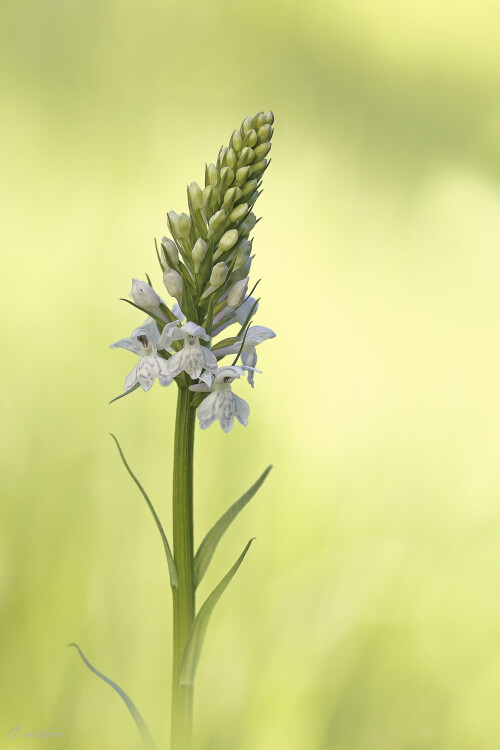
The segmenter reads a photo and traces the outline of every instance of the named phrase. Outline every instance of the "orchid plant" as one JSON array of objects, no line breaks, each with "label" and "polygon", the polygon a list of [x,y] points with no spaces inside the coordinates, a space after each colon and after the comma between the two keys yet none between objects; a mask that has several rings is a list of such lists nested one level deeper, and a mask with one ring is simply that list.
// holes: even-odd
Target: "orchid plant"
[{"label": "orchid plant", "polygon": [[[173,598],[173,644],[171,750],[190,750],[192,743],[193,690],[195,674],[209,619],[216,604],[240,566],[251,544],[250,540],[238,559],[200,608],[196,607],[195,594],[224,532],[262,485],[271,468],[267,468],[251,488],[225,512],[206,535],[195,554],[193,538],[193,460],[196,415],[203,431],[218,422],[224,433],[230,433],[236,421],[248,426],[250,408],[247,402],[232,390],[233,384],[246,376],[252,388],[257,373],[257,346],[276,335],[270,328],[251,324],[260,302],[254,295],[257,284],[248,292],[253,254],[253,241],[250,236],[257,222],[254,207],[261,190],[262,178],[267,167],[273,129],[274,114],[262,112],[247,118],[231,136],[229,146],[221,148],[216,162],[205,167],[205,188],[192,181],[187,190],[189,213],[168,212],[167,221],[171,237],[163,237],[156,251],[166,290],[171,299],[168,303],[154,290],[150,277],[146,281],[133,279],[129,302],[148,318],[126,338],[116,341],[110,348],[123,348],[140,358],[126,378],[123,391],[113,402],[139,389],[150,391],[156,379],[162,387],[177,385],[177,408],[175,425],[172,508],[173,552],[152,502],[128,464],[118,441],[114,438],[124,465],[145,499],[160,533],[167,561]],[[86,665],[118,692],[135,720],[146,748],[152,750],[156,745],[141,715],[127,694],[115,683],[96,669],[76,645]],[[235,326],[228,337],[225,330]]]}]

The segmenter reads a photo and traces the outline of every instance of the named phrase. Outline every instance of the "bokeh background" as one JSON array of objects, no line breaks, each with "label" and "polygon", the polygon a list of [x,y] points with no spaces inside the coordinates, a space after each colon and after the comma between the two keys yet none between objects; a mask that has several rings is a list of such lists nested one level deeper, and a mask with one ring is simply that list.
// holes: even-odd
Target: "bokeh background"
[{"label": "bokeh background", "polygon": [[168,747],[171,599],[161,543],[140,496],[124,472],[108,433],[115,432],[169,529],[174,390],[158,387],[107,406],[135,361],[126,351],[108,351],[107,344],[130,333],[143,318],[119,300],[146,271],[161,285],[152,242],[166,231],[166,210],[186,210],[185,190],[247,115],[272,108],[276,116],[273,158],[258,205],[253,278],[262,278],[258,321],[279,333],[259,350],[260,375],[254,392],[243,382],[235,389],[251,403],[251,425],[224,436],[217,425],[196,437],[196,539],[273,462],[268,482],[223,540],[199,594],[202,601],[253,535],[258,539],[213,616],[197,678],[196,750],[483,750],[500,742],[500,526],[498,436],[500,417],[499,293],[500,55],[497,0],[421,0],[225,2],[197,3],[112,0],[3,0],[0,9],[0,103],[2,259],[0,608],[0,746],[8,748],[24,741],[6,736],[12,726],[65,732],[46,744],[77,750],[140,748],[135,728],[116,694],[86,670],[67,643],[73,640],[135,699],[162,748]]}]

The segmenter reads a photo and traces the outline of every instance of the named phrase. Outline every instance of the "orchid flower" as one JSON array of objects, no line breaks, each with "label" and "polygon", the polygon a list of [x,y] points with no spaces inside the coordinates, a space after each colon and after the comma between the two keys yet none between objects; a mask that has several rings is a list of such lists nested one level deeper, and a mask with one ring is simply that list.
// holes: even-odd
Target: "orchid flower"
[{"label": "orchid flower", "polygon": [[197,413],[201,430],[207,429],[215,420],[219,420],[222,429],[226,434],[232,429],[235,417],[243,426],[247,426],[250,408],[247,402],[232,392],[231,385],[234,379],[242,377],[248,368],[239,366],[225,366],[217,369],[213,381],[210,386],[205,383],[196,384],[189,387],[191,391],[210,392],[210,395],[206,397],[198,408]]},{"label": "orchid flower", "polygon": [[[241,356],[242,364],[248,367],[248,381],[253,388],[254,386],[254,370],[257,360],[256,346],[268,339],[276,337],[276,334],[270,329],[263,326],[253,326],[248,329],[241,352]],[[238,353],[241,347],[241,342],[237,342],[228,346],[217,349],[215,353],[220,357],[225,355]]]},{"label": "orchid flower", "polygon": [[[205,381],[208,385],[211,381],[211,372],[217,370],[217,360],[214,353],[206,347],[202,346],[199,342],[200,338],[210,342],[210,337],[202,327],[192,322],[187,322],[179,328],[173,328],[171,332],[172,340],[180,340],[184,339],[184,345],[182,349],[171,357],[168,362],[170,377],[174,378],[182,371],[186,372],[194,379],[200,378]],[[204,369],[205,373],[201,376]]]},{"label": "orchid flower", "polygon": [[177,326],[176,322],[167,324],[160,335],[154,320],[149,318],[141,327],[134,330],[129,339],[122,339],[110,345],[110,348],[123,348],[138,355],[140,359],[138,363],[125,379],[125,390],[129,392],[138,382],[144,391],[148,391],[152,386],[157,376],[161,386],[168,386],[174,378],[169,374],[167,360],[158,355],[159,350],[169,349],[172,342],[172,329]]}]

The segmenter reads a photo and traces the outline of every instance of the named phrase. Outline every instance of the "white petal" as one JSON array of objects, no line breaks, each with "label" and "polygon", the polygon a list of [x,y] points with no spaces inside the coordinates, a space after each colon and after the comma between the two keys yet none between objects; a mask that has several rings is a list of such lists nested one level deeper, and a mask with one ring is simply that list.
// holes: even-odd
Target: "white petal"
[{"label": "white petal", "polygon": [[[235,313],[236,320],[242,325],[244,324],[254,305],[256,301],[254,297],[248,297],[240,306]],[[258,309],[258,302],[253,312],[256,313]]]},{"label": "white petal", "polygon": [[151,359],[151,364],[157,377],[160,379],[167,385],[171,383],[173,379],[170,373],[168,364],[168,360],[164,359],[158,355],[152,355],[147,359]]},{"label": "white petal", "polygon": [[215,407],[218,394],[216,393],[211,393],[202,403],[198,408],[197,413],[201,430],[202,429],[206,429],[214,422],[217,417],[215,411]]},{"label": "white petal", "polygon": [[182,326],[181,329],[186,335],[195,336],[202,339],[206,340],[210,340],[210,337],[206,333],[205,329],[198,325],[193,322],[188,322]]},{"label": "white petal", "polygon": [[124,390],[127,391],[131,389],[137,383],[138,379],[138,375],[137,371],[138,365],[136,365],[132,371],[127,375],[125,379]]},{"label": "white petal", "polygon": [[185,344],[185,345],[182,351],[182,369],[190,375],[194,380],[200,377],[201,373],[205,366],[205,361],[201,345],[198,342],[193,344]]},{"label": "white petal", "polygon": [[168,323],[163,329],[162,332],[157,341],[157,346],[156,344],[158,350],[164,350],[169,348],[173,340],[173,331],[177,328],[178,324],[177,322]]},{"label": "white petal", "polygon": [[[246,346],[245,346],[242,352],[241,357],[242,363],[246,366],[254,369],[257,361],[257,355],[255,347],[249,347],[248,350]],[[253,369],[247,371],[247,378],[250,385],[254,388],[254,374]]]},{"label": "white petal", "polygon": [[136,354],[140,354],[142,348],[137,342],[130,338],[128,339],[122,339],[112,344],[111,344],[109,348],[123,348]]},{"label": "white petal", "polygon": [[142,330],[147,330],[149,337],[152,341],[152,342],[156,344],[160,336],[156,322],[152,318],[148,318],[144,325],[142,326]]},{"label": "white petal", "polygon": [[200,384],[196,384],[189,386],[189,390],[196,392],[208,392],[211,390],[209,386],[205,383],[198,383]]},{"label": "white petal", "polygon": [[148,391],[153,385],[156,374],[154,364],[152,361],[154,357],[148,356],[140,359],[136,369],[137,369],[137,379],[144,391]]},{"label": "white petal", "polygon": [[200,380],[204,382],[206,385],[210,387],[212,385],[212,381],[213,377],[211,372],[207,370],[206,370],[200,375]]},{"label": "white petal", "polygon": [[206,347],[200,347],[201,351],[204,358],[205,367],[209,370],[217,370],[217,359],[215,355],[211,350]]},{"label": "white petal", "polygon": [[263,326],[253,326],[249,328],[245,342],[252,346],[255,346],[259,344],[268,339],[273,338],[276,336],[275,332],[268,328]]},{"label": "white petal", "polygon": [[236,396],[230,391],[216,393],[217,399],[215,406],[215,412],[223,432],[227,433],[232,429],[234,422],[234,418],[237,413],[237,407]]},{"label": "white petal", "polygon": [[246,401],[235,394],[233,394],[235,402],[236,410],[236,416],[239,422],[244,426],[248,426],[248,420],[250,411],[250,407]]},{"label": "white petal", "polygon": [[183,367],[183,359],[184,349],[175,353],[168,361],[168,370],[171,378],[175,377],[182,371]]},{"label": "white petal", "polygon": [[185,320],[185,316],[177,302],[172,307],[172,312],[178,319],[181,322]]},{"label": "white petal", "polygon": [[232,379],[238,378],[244,376],[245,370],[241,367],[230,365],[232,366],[219,367],[215,375],[215,382],[219,383],[223,382],[224,378],[228,377]]}]

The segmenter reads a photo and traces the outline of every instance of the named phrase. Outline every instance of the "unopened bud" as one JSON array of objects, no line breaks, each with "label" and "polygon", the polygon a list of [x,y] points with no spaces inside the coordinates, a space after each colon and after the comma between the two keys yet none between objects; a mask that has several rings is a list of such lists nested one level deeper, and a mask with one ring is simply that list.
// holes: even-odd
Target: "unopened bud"
[{"label": "unopened bud", "polygon": [[185,213],[181,213],[179,217],[179,236],[182,238],[189,238],[190,233],[191,229],[191,220],[189,216]]},{"label": "unopened bud", "polygon": [[259,176],[264,172],[268,165],[268,159],[264,159],[254,164],[253,163],[251,168],[252,170],[252,175],[255,176]]},{"label": "unopened bud", "polygon": [[247,134],[252,127],[252,122],[253,118],[251,117],[247,117],[243,122],[241,127],[241,131],[244,137]]},{"label": "unopened bud", "polygon": [[240,306],[244,299],[247,292],[248,287],[249,277],[246,277],[233,285],[229,290],[227,299],[226,304],[232,308],[236,308]]},{"label": "unopened bud", "polygon": [[223,167],[220,172],[221,194],[225,192],[234,180],[234,171],[229,167]]},{"label": "unopened bud", "polygon": [[245,166],[251,164],[254,158],[254,154],[253,149],[249,147],[245,147],[242,151],[239,158],[238,163],[238,167]]},{"label": "unopened bud", "polygon": [[269,152],[271,148],[271,143],[268,141],[262,143],[255,147],[254,152],[256,161],[260,161],[266,157]]},{"label": "unopened bud", "polygon": [[222,237],[219,243],[218,249],[219,255],[228,251],[235,245],[238,240],[238,232],[235,228],[226,232]]},{"label": "unopened bud", "polygon": [[271,126],[274,122],[274,115],[272,111],[268,111],[265,115],[266,123],[270,124]]},{"label": "unopened bud", "polygon": [[218,262],[213,268],[212,273],[210,277],[210,286],[214,289],[216,289],[223,284],[227,277],[228,271],[228,266],[223,262]]},{"label": "unopened bud", "polygon": [[235,130],[232,135],[231,140],[230,142],[233,149],[237,152],[241,151],[243,146],[242,145],[242,138],[240,130]]},{"label": "unopened bud", "polygon": [[202,208],[204,204],[203,197],[203,192],[200,186],[196,182],[192,182],[188,189],[188,193],[193,207],[198,208]]},{"label": "unopened bud", "polygon": [[194,262],[195,270],[197,273],[202,263],[205,258],[207,251],[207,243],[200,237],[195,244],[192,250],[192,258]]},{"label": "unopened bud", "polygon": [[270,124],[266,124],[261,127],[258,131],[257,135],[259,144],[269,141],[271,137],[272,133],[272,129]]},{"label": "unopened bud", "polygon": [[163,281],[168,293],[173,297],[179,300],[182,296],[182,279],[179,273],[172,269],[168,269],[164,271],[163,277]]},{"label": "unopened bud", "polygon": [[224,196],[224,202],[223,200],[225,210],[231,210],[231,208],[228,209],[228,206],[232,206],[236,201],[240,199],[242,195],[242,190],[238,187],[230,187],[226,192]]},{"label": "unopened bud", "polygon": [[136,279],[132,279],[132,283],[131,296],[136,305],[147,310],[158,308],[161,303],[161,299],[158,294],[154,291],[150,285],[145,282]]},{"label": "unopened bud", "polygon": [[208,232],[210,235],[216,233],[220,228],[224,226],[226,220],[226,216],[225,211],[221,209],[212,216],[209,221]]},{"label": "unopened bud", "polygon": [[254,213],[250,213],[247,217],[241,224],[239,230],[240,235],[248,235],[256,225],[257,221],[256,217]]},{"label": "unopened bud", "polygon": [[261,126],[265,124],[266,120],[265,119],[265,115],[262,111],[253,117],[252,124],[252,128],[256,131],[258,131]]},{"label": "unopened bud", "polygon": [[214,164],[212,163],[207,166],[206,173],[206,186],[210,185],[215,186],[218,180],[217,170]]},{"label": "unopened bud", "polygon": [[210,185],[206,187],[205,187],[203,191],[203,199],[204,205],[208,205],[210,201],[214,188]]},{"label": "unopened bud", "polygon": [[171,265],[177,265],[179,262],[179,256],[177,247],[173,241],[169,238],[163,237],[161,241],[162,248]]},{"label": "unopened bud", "polygon": [[252,247],[252,242],[245,242],[238,246],[238,247],[234,263],[234,269],[236,270],[242,267],[246,262],[250,254]]},{"label": "unopened bud", "polygon": [[231,213],[229,218],[232,223],[236,223],[240,221],[245,217],[248,210],[248,204],[244,203],[237,206]]},{"label": "unopened bud", "polygon": [[229,167],[234,171],[236,164],[237,161],[235,152],[233,148],[229,148],[226,153],[225,156],[224,161],[225,165]]},{"label": "unopened bud", "polygon": [[[256,190],[257,186],[257,180],[253,179],[246,182],[242,189],[242,198],[245,199],[252,195],[255,190]],[[253,166],[252,169],[253,171]]]},{"label": "unopened bud", "polygon": [[238,169],[236,173],[235,181],[238,186],[242,186],[248,178],[250,170],[250,166],[245,166]]},{"label": "unopened bud", "polygon": [[246,135],[243,141],[243,147],[252,147],[256,145],[257,141],[257,134],[254,129],[250,129]]}]

